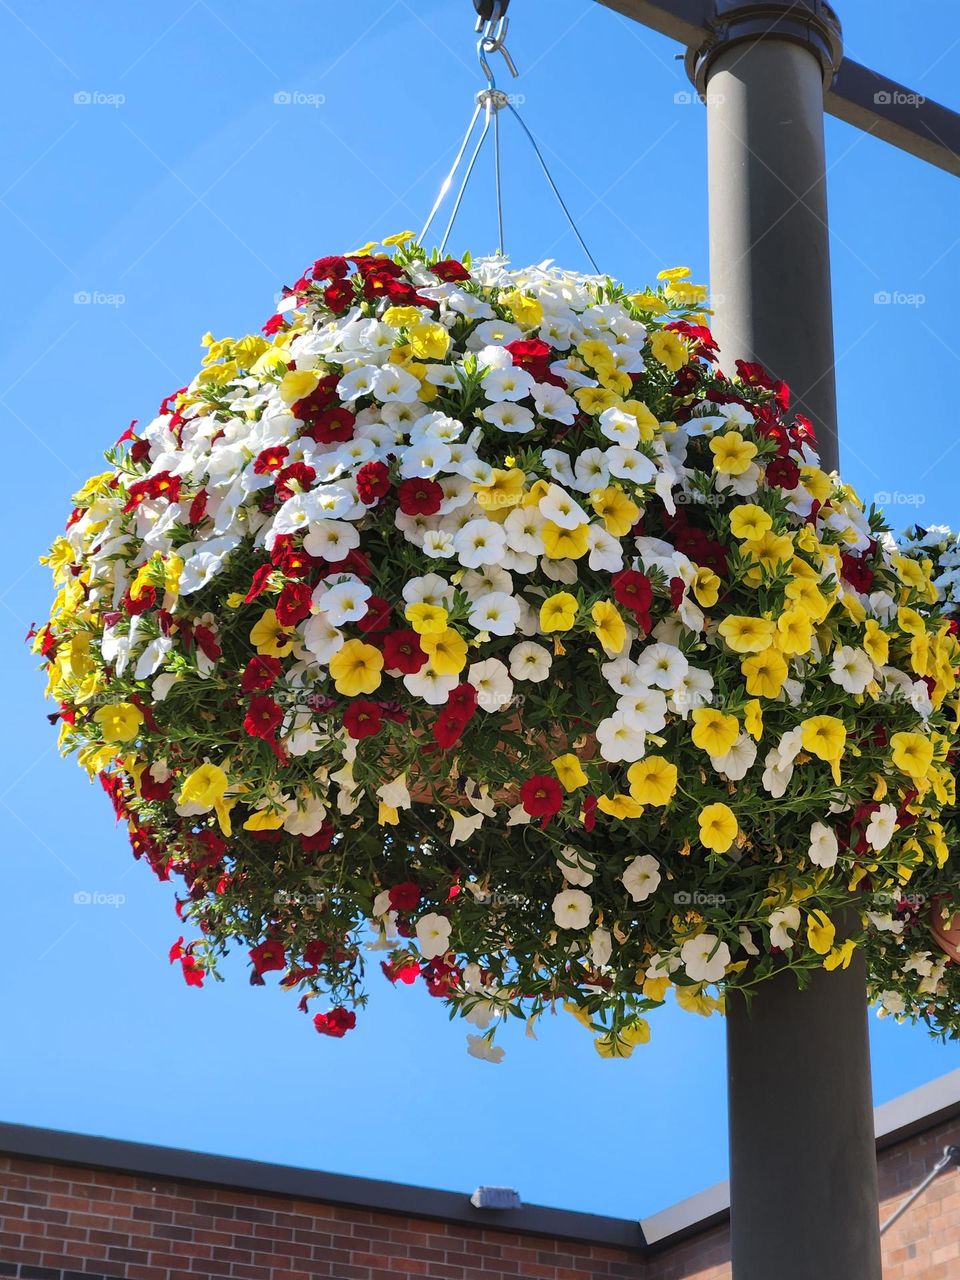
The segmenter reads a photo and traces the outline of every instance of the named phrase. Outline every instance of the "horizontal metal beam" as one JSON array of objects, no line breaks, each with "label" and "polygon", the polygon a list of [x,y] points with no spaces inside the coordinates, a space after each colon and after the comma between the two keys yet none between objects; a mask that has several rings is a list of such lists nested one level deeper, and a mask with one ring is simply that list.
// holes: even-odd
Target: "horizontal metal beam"
[{"label": "horizontal metal beam", "polygon": [[712,0],[597,0],[602,4],[688,47],[700,43],[709,33],[709,23],[714,10]]},{"label": "horizontal metal beam", "polygon": [[960,177],[960,114],[911,91],[900,84],[844,57],[832,84],[826,92],[825,107],[830,114],[931,164]]},{"label": "horizontal metal beam", "polygon": [[[828,113],[947,172],[960,176],[960,114],[845,57],[825,95],[825,108]],[[602,4],[690,48],[698,48],[710,39],[715,29],[715,0],[596,0]]]}]

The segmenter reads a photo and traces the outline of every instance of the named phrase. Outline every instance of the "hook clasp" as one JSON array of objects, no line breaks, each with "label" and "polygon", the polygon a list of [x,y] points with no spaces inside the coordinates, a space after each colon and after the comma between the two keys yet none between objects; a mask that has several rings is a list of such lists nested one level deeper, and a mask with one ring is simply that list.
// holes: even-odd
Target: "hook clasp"
[{"label": "hook clasp", "polygon": [[488,59],[491,54],[498,53],[502,55],[512,77],[518,77],[519,72],[513,59],[506,46],[505,42],[509,26],[509,18],[502,12],[499,17],[495,16],[486,21],[482,17],[478,19],[477,30],[480,34],[477,48],[481,68],[491,88],[495,88],[495,78]]}]

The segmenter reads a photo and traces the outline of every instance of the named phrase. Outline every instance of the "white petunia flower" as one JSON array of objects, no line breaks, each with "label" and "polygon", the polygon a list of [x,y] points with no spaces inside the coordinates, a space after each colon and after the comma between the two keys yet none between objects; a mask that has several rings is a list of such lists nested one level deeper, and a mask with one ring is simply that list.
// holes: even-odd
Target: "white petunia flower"
[{"label": "white petunia flower", "polygon": [[711,762],[715,770],[732,781],[741,781],[757,759],[757,745],[749,734],[741,733],[731,749],[723,756],[715,757],[711,756]]},{"label": "white petunia flower", "polygon": [[328,622],[336,627],[363,618],[367,611],[368,602],[372,594],[372,590],[355,575],[341,575],[320,583],[313,593],[313,602],[319,610],[326,614]]},{"label": "white petunia flower", "polygon": [[448,949],[451,930],[451,922],[447,917],[431,912],[418,919],[415,929],[421,955],[428,960],[443,956]]},{"label": "white petunia flower", "polygon": [[574,478],[571,485],[579,491],[589,493],[597,489],[607,488],[609,481],[609,472],[604,451],[594,447],[585,450],[578,456],[574,464]]},{"label": "white petunia flower", "polygon": [[871,816],[865,834],[866,840],[875,851],[881,851],[889,845],[897,825],[897,809],[895,805],[888,803],[879,805],[876,811]]},{"label": "white petunia flower", "polygon": [[421,699],[430,705],[439,706],[445,705],[451,692],[460,682],[458,675],[439,675],[427,664],[419,672],[403,675],[403,684],[410,694]]},{"label": "white petunia flower", "polygon": [[637,658],[637,669],[641,680],[665,690],[675,690],[688,674],[689,666],[688,660],[676,646],[660,643],[654,643],[646,647]]},{"label": "white petunia flower", "polygon": [[829,868],[835,865],[838,857],[839,847],[838,839],[833,829],[824,823],[817,821],[810,826],[810,842],[808,850],[808,857],[813,864],[822,868]]},{"label": "white petunia flower", "polygon": [[565,425],[573,425],[579,409],[576,401],[561,388],[548,383],[535,383],[531,393],[535,402],[539,416],[559,422]]},{"label": "white petunia flower", "polygon": [[485,631],[498,636],[508,636],[515,633],[519,621],[520,611],[520,604],[513,596],[503,592],[494,591],[476,598],[470,614],[470,624],[478,631]]},{"label": "white petunia flower", "polygon": [[410,579],[402,588],[402,597],[407,604],[427,604],[436,607],[448,608],[453,604],[454,594],[452,586],[445,579],[434,573],[430,573],[423,576]]},{"label": "white petunia flower", "polygon": [[524,406],[514,403],[509,400],[505,400],[490,405],[478,415],[489,424],[507,433],[516,434],[527,433],[535,428],[536,421],[531,411]]},{"label": "white petunia flower", "polygon": [[641,855],[632,860],[621,877],[622,882],[633,902],[638,903],[643,902],[654,893],[661,881],[660,864],[652,855]]},{"label": "white petunia flower", "polygon": [[448,464],[451,458],[451,451],[448,445],[440,441],[428,438],[403,450],[400,473],[404,479],[421,478],[431,478]]},{"label": "white petunia flower", "polygon": [[589,549],[588,562],[590,569],[611,573],[619,572],[623,567],[624,562],[622,549],[619,540],[615,538],[600,524],[591,524],[588,533],[588,543]]},{"label": "white petunia flower", "polygon": [[606,410],[599,415],[598,422],[602,434],[617,445],[628,450],[634,450],[639,442],[640,436],[639,428],[636,418],[615,407]]},{"label": "white petunia flower", "polygon": [[506,547],[506,535],[502,526],[485,518],[478,518],[469,521],[458,531],[454,538],[455,550],[460,563],[465,567],[472,568],[495,564],[500,560]]},{"label": "white petunia flower", "polygon": [[514,507],[503,524],[507,545],[512,551],[537,556],[543,554],[544,550],[541,530],[546,522],[536,507]]},{"label": "white petunia flower", "polygon": [[425,531],[420,546],[426,556],[436,559],[444,559],[452,557],[456,554],[454,539],[450,533],[442,529],[434,529]]},{"label": "white petunia flower", "polygon": [[653,462],[641,451],[618,446],[614,446],[606,451],[606,461],[610,474],[619,478],[627,479],[638,485],[647,485],[657,477],[657,469]]},{"label": "white petunia flower", "polygon": [[551,484],[539,502],[539,511],[545,519],[562,528],[571,530],[589,522],[589,516],[570,494],[557,485]]},{"label": "white petunia flower", "polygon": [[509,655],[510,673],[513,679],[518,681],[527,680],[538,683],[546,679],[549,674],[553,658],[547,649],[533,641],[525,641],[514,646]]},{"label": "white petunia flower", "polygon": [[555,920],[559,927],[571,929],[583,929],[589,924],[593,906],[591,897],[581,889],[568,889],[558,893],[551,904]]},{"label": "white petunia flower", "polygon": [[488,402],[521,401],[530,395],[535,384],[533,378],[524,370],[512,365],[508,367],[489,369],[480,385]]},{"label": "white petunia flower", "polygon": [[656,732],[663,728],[666,722],[667,704],[663,693],[658,690],[649,688],[642,688],[622,695],[617,701],[617,710],[623,713],[632,725],[647,732]]},{"label": "white petunia flower", "polygon": [[345,643],[345,637],[331,622],[328,615],[321,612],[311,617],[302,625],[303,645],[319,663],[326,665]]},{"label": "white petunia flower", "polygon": [[310,523],[308,532],[303,542],[303,546],[308,555],[334,563],[341,562],[360,545],[360,534],[354,525],[344,521],[330,520],[318,520]]},{"label": "white petunia flower", "polygon": [[596,867],[594,862],[590,860],[588,856],[571,846],[564,846],[556,860],[556,864],[566,882],[571,885],[579,887],[588,887],[593,881]]},{"label": "white petunia flower", "polygon": [[801,913],[799,908],[795,906],[789,906],[774,911],[769,915],[770,942],[772,946],[784,951],[790,950],[795,944],[796,939],[795,935],[801,924]]},{"label": "white petunia flower", "polygon": [[874,680],[874,669],[872,661],[862,649],[841,645],[834,651],[830,679],[849,693],[857,695],[862,694],[870,683]]},{"label": "white petunia flower", "polygon": [[599,722],[594,732],[599,744],[602,757],[613,764],[623,761],[632,763],[642,759],[645,753],[645,732],[635,727],[622,712],[618,711],[611,716]]},{"label": "white petunia flower", "polygon": [[542,450],[541,455],[542,462],[553,479],[562,486],[575,487],[575,473],[569,457],[566,453],[558,449],[547,448]]},{"label": "white petunia flower", "polygon": [[477,1036],[469,1034],[467,1038],[469,1056],[495,1064],[501,1063],[505,1052],[502,1046],[497,1046],[484,1036]]},{"label": "white petunia flower", "polygon": [[609,964],[612,954],[612,937],[608,930],[600,928],[595,928],[590,935],[590,946],[589,955],[591,963],[597,968],[602,968]]},{"label": "white petunia flower", "polygon": [[681,948],[680,957],[687,976],[694,982],[716,983],[722,979],[731,956],[727,943],[709,933],[704,933],[684,942]]},{"label": "white petunia flower", "polygon": [[467,680],[477,692],[478,707],[489,713],[502,711],[504,707],[510,703],[513,697],[513,684],[506,666],[499,659],[488,659],[480,663],[472,664],[468,670]]},{"label": "white petunia flower", "polygon": [[420,388],[419,380],[398,365],[387,364],[378,369],[373,381],[373,395],[382,402],[412,403],[418,399]]}]

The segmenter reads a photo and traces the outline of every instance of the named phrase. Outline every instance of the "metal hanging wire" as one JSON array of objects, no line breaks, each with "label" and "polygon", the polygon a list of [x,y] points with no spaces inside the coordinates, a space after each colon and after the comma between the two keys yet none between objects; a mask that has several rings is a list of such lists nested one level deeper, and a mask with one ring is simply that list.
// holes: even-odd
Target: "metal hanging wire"
[{"label": "metal hanging wire", "polygon": [[501,257],[505,255],[505,243],[502,182],[500,113],[506,108],[516,120],[531,146],[541,169],[568,223],[595,272],[601,273],[554,179],[535,138],[508,95],[498,88],[491,62],[492,55],[500,53],[513,79],[520,74],[505,43],[510,21],[506,13],[510,0],[473,0],[478,16],[476,26],[478,60],[487,85],[477,93],[475,109],[451,168],[441,186],[437,197],[416,242],[422,245],[457,177],[482,114],[484,123],[466,166],[439,249],[441,254],[445,252],[471,178],[492,126],[493,132],[493,153],[498,239],[497,252]]}]

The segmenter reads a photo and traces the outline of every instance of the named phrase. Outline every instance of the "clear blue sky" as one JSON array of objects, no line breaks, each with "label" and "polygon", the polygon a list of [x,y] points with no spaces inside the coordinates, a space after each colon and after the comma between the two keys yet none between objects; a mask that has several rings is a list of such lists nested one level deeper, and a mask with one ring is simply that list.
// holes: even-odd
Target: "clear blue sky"
[{"label": "clear blue sky", "polygon": [[[133,416],[149,420],[161,397],[194,374],[203,332],[238,335],[261,325],[279,288],[315,257],[419,224],[463,130],[477,83],[469,0],[271,0],[172,0],[166,4],[1,1],[0,185],[6,292],[0,362],[6,548],[0,571],[5,686],[2,784],[0,1113],[3,1119],[469,1191],[480,1183],[515,1185],[527,1201],[629,1216],[647,1214],[726,1175],[723,1023],[665,1011],[653,1018],[654,1041],[627,1063],[603,1063],[572,1018],[545,1023],[539,1044],[511,1036],[500,1068],[466,1058],[464,1035],[425,994],[372,981],[373,999],[357,1030],[341,1043],[317,1037],[289,996],[248,986],[239,962],[225,985],[187,990],[165,956],[178,931],[171,892],[132,860],[103,795],[57,755],[38,675],[21,637],[48,607],[48,580],[35,561],[61,526],[73,492]],[[894,508],[896,521],[957,521],[957,282],[960,263],[960,189],[954,179],[834,121],[827,122],[844,472],[868,498],[884,490],[923,499]],[[515,87],[602,268],[638,286],[676,262],[707,275],[705,128],[702,107],[674,99],[688,90],[674,45],[588,0],[514,0],[511,46],[524,75]],[[960,29],[952,0],[841,0],[849,54],[956,108]],[[507,244],[517,262],[553,257],[574,268],[585,263],[513,131],[507,132]],[[872,1018],[876,1098],[881,1102],[960,1065],[960,1051]],[[454,250],[493,248],[491,176],[485,172],[454,239]],[[125,897],[122,906],[74,905],[81,890]],[[923,304],[874,304],[879,291],[924,296]],[[276,93],[323,96],[323,104],[274,104]]]}]

